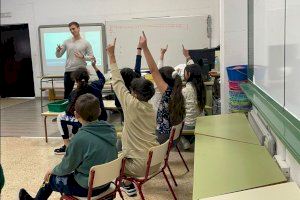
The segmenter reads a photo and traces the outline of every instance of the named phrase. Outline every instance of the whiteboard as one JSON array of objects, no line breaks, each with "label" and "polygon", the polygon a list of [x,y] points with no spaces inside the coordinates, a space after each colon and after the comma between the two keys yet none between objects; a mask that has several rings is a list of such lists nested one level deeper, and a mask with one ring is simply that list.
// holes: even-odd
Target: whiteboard
[{"label": "whiteboard", "polygon": [[300,73],[300,36],[299,38],[300,31],[300,27],[296,25],[300,18],[300,0],[287,0],[286,11],[286,52],[285,57],[286,55],[285,78],[285,108],[299,120],[300,120],[300,79],[299,81]]},{"label": "whiteboard", "polygon": [[[129,67],[134,69],[136,50],[139,37],[142,33],[143,30],[147,36],[149,48],[155,60],[159,60],[160,48],[165,47],[168,43],[168,50],[165,56],[165,60],[164,65],[175,66],[182,63],[185,63],[185,59],[182,53],[182,43],[188,49],[200,49],[209,47],[209,39],[207,35],[207,16],[190,16],[188,17],[177,17],[153,18],[137,19],[113,21],[106,21],[106,29],[107,43],[112,43],[114,38],[117,37],[116,50],[116,57],[119,68]],[[142,69],[148,68],[144,57],[142,60]]]},{"label": "whiteboard", "polygon": [[254,35],[253,39],[254,43],[254,73],[253,82],[266,93],[278,103],[282,106],[284,106],[284,22],[284,7],[285,5],[284,0],[274,0],[270,1],[253,1],[254,5],[254,29],[253,31]]},{"label": "whiteboard", "polygon": [[[41,68],[42,76],[60,76],[64,75],[65,70],[66,56],[66,51],[61,58],[57,58],[55,54],[56,48],[59,43],[61,46],[66,39],[72,38],[68,25],[64,24],[65,25],[45,25],[39,26],[39,34],[40,50]],[[107,63],[105,49],[106,45],[105,40],[105,31],[104,24],[80,24],[80,33],[81,37],[87,40],[91,44],[93,51],[95,57],[97,61],[97,65],[102,71]],[[87,68],[89,69],[90,73],[95,74],[95,72],[92,68],[90,62],[87,62]]]}]

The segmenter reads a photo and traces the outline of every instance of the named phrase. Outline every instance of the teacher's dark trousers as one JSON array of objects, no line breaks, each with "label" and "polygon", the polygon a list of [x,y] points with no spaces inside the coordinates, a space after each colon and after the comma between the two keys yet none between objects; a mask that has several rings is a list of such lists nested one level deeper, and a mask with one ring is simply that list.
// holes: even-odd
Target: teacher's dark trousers
[{"label": "teacher's dark trousers", "polygon": [[75,82],[72,80],[71,75],[72,72],[65,72],[64,75],[64,99],[68,99],[69,96],[73,89]]}]

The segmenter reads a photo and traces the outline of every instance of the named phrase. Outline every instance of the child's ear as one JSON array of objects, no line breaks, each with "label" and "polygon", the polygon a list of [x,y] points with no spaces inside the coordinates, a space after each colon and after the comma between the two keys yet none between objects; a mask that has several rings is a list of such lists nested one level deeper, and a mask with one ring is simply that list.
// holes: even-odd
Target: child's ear
[{"label": "child's ear", "polygon": [[76,111],[74,111],[74,115],[77,120],[79,120],[80,116]]}]

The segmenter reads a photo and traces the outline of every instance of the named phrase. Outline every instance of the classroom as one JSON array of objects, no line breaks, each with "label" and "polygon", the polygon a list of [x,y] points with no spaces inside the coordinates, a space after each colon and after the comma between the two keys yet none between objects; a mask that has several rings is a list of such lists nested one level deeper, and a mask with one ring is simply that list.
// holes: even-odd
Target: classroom
[{"label": "classroom", "polygon": [[147,199],[210,200],[300,200],[300,84],[298,80],[300,56],[300,29],[297,25],[300,18],[300,0],[192,0],[188,1],[170,0],[159,1],[135,0],[90,0],[86,1],[70,0],[61,1],[29,0],[1,0],[1,74],[0,173],[0,199],[75,200]]}]

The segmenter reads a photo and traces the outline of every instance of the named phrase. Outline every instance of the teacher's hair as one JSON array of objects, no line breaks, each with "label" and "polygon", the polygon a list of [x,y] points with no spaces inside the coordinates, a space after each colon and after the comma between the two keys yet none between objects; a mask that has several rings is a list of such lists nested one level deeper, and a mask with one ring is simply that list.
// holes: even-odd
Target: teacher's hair
[{"label": "teacher's hair", "polygon": [[79,23],[74,21],[72,23],[71,21],[68,25],[68,27],[71,27],[72,25],[76,25],[74,26],[79,27]]}]

